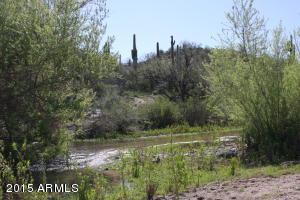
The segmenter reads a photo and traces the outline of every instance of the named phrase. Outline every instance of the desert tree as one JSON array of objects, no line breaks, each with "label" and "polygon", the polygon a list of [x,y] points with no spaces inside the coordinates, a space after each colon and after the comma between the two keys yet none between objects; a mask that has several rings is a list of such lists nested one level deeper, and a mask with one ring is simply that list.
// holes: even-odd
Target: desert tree
[{"label": "desert tree", "polygon": [[[205,80],[202,79],[200,75],[206,73],[203,64],[209,61],[208,55],[209,49],[205,49],[197,45],[185,42],[181,46],[177,46],[176,50],[174,54],[174,64],[172,57],[170,58],[163,54],[158,58],[153,57],[146,62],[141,64],[141,73],[144,77],[145,80],[149,81],[149,85],[158,93],[162,94],[168,98],[173,101],[186,101],[190,97],[197,94],[203,96],[205,91],[206,84]],[[196,88],[201,87],[201,95]]]},{"label": "desert tree", "polygon": [[[102,52],[101,40],[105,32],[105,25],[104,21],[107,11],[105,7],[105,1],[99,0],[50,0],[44,1],[38,0],[22,1],[4,0],[0,2],[0,114],[0,138],[3,142],[1,146],[1,159],[5,160],[6,166],[13,170],[17,181],[23,178],[18,176],[17,169],[18,163],[25,160],[35,161],[40,160],[49,160],[58,154],[63,148],[71,135],[65,128],[70,123],[76,122],[83,117],[93,98],[94,94],[91,80],[99,80],[111,73],[116,63],[116,58],[110,54]],[[6,181],[5,174],[1,173],[1,184],[5,185]]]}]

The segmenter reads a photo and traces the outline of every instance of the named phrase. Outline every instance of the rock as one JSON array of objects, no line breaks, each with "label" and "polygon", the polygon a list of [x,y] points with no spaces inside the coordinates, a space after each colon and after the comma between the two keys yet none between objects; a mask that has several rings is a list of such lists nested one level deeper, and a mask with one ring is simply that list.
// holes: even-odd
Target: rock
[{"label": "rock", "polygon": [[236,147],[232,146],[228,146],[230,147],[219,147],[216,154],[217,158],[230,158],[234,157],[238,155],[238,151]]},{"label": "rock", "polygon": [[79,128],[75,125],[69,125],[71,126],[66,126],[66,128],[70,131],[75,131]]},{"label": "rock", "polygon": [[157,163],[159,163],[161,160],[159,155],[154,155],[156,156],[153,156],[152,162]]},{"label": "rock", "polygon": [[102,111],[100,109],[96,108],[97,109],[90,109],[90,111],[89,111],[87,116],[89,120],[92,120],[99,117],[103,115]]}]

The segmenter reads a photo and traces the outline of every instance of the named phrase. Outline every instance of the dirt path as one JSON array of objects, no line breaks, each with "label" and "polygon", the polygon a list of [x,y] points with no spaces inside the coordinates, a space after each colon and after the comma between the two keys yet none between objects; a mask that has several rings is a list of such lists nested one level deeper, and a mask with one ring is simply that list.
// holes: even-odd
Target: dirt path
[{"label": "dirt path", "polygon": [[[232,199],[241,200],[300,200],[300,172],[299,174],[289,175],[284,175],[276,177],[263,177],[253,178],[241,180],[236,180],[217,183],[212,183],[205,186],[206,187],[191,189],[189,192],[183,193],[179,196],[179,199],[184,200],[234,200]],[[176,200],[175,196],[171,196],[161,197],[155,198],[158,200]]]}]

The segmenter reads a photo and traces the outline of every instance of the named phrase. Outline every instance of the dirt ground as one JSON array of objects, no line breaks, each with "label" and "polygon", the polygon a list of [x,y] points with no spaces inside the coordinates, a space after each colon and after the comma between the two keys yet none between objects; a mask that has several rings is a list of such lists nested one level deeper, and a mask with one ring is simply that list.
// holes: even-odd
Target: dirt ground
[{"label": "dirt ground", "polygon": [[[223,182],[216,182],[206,185],[205,187],[192,189],[188,192],[181,194],[178,199],[183,200],[234,200],[232,199],[241,200],[300,200],[300,172],[299,174],[289,175],[284,175],[276,177],[260,177],[241,180],[235,180]],[[155,199],[157,200],[174,200],[176,199],[174,195],[164,197],[160,196]]]}]

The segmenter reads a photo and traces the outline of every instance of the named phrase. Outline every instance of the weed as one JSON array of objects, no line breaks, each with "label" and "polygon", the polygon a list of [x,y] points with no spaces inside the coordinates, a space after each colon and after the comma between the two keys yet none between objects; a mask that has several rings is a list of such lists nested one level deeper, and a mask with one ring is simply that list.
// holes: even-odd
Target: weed
[{"label": "weed", "polygon": [[135,149],[135,151],[134,149],[131,153],[131,161],[132,159],[131,165],[132,169],[131,172],[132,170],[132,175],[134,178],[138,178],[140,174],[140,166],[141,162],[140,153],[139,151]]},{"label": "weed", "polygon": [[234,156],[231,160],[230,165],[230,175],[232,176],[236,175],[236,170],[239,165],[239,162],[237,158],[235,157]]}]

